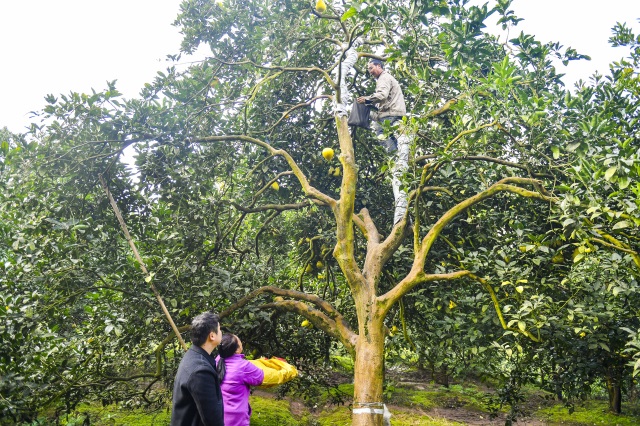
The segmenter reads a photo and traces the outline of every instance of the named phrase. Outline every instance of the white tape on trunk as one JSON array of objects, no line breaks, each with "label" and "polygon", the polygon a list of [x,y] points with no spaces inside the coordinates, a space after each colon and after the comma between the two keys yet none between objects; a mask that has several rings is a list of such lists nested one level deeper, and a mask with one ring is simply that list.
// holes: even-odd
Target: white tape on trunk
[{"label": "white tape on trunk", "polygon": [[352,410],[353,415],[354,414],[374,414],[381,415],[385,414],[383,409],[365,408],[357,408]]}]

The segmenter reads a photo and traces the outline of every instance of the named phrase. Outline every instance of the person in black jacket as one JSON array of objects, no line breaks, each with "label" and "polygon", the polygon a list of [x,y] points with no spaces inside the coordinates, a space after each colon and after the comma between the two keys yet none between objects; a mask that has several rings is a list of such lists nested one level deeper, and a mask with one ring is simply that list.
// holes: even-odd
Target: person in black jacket
[{"label": "person in black jacket", "polygon": [[191,325],[191,340],[193,344],[187,352],[180,363],[175,379],[173,394],[173,407],[171,419],[171,426],[224,426],[224,418],[222,396],[215,361],[211,354],[221,341],[222,336],[220,328],[218,315],[208,312],[195,316]]}]

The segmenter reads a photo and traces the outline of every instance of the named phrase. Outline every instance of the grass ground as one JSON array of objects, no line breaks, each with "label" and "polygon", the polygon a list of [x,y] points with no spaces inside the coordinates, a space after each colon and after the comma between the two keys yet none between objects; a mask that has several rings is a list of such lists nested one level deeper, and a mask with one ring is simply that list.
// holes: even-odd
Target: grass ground
[{"label": "grass ground", "polygon": [[[488,392],[473,384],[453,385],[448,388],[431,384],[406,387],[399,386],[387,392],[387,404],[393,414],[392,426],[440,426],[483,425],[500,426],[504,424],[504,412],[496,419],[491,419],[485,403]],[[253,412],[251,426],[351,426],[351,411],[347,400],[345,405],[333,405],[326,403],[326,396],[321,397],[312,405],[293,398],[277,399],[273,390],[258,389],[251,398]],[[529,416],[516,425],[535,426],[627,426],[640,425],[640,405],[624,404],[623,409],[630,413],[618,416],[608,413],[606,401],[593,400],[577,405],[571,415],[566,407],[540,395],[539,391],[531,390],[525,402]],[[120,409],[116,406],[99,407],[94,405],[80,405],[73,414],[59,420],[60,426],[80,426],[84,424],[95,426],[112,426],[121,425],[134,426],[151,425],[164,426],[169,425],[170,417],[169,408],[154,412]],[[354,390],[351,384],[342,384],[339,389],[347,395]],[[43,418],[29,426],[52,424],[49,419]]]}]

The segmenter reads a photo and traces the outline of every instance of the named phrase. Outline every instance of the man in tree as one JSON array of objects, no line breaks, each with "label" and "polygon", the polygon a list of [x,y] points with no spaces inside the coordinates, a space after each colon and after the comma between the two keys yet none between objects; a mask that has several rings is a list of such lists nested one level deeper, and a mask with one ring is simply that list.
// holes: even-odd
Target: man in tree
[{"label": "man in tree", "polygon": [[219,379],[216,369],[215,361],[211,354],[221,341],[222,335],[220,328],[218,315],[209,312],[205,312],[195,317],[191,325],[191,339],[193,344],[180,363],[175,380],[173,394],[173,406],[171,422],[171,426],[224,426],[223,405]]},{"label": "man in tree", "polygon": [[[368,71],[376,80],[376,90],[371,96],[362,96],[357,98],[357,103],[376,104],[378,111],[372,114],[373,118],[372,127],[378,137],[382,139],[384,131],[382,125],[386,120],[391,125],[400,120],[406,113],[405,101],[402,91],[398,82],[388,71],[384,70],[382,61],[375,59],[371,59],[368,64]],[[395,202],[394,225],[403,218],[407,208],[407,197],[406,192],[400,189],[400,178],[406,170],[408,165],[409,145],[407,138],[403,135],[398,138],[392,133],[389,138],[380,141],[388,153],[397,152],[395,164],[392,170],[392,184]]]},{"label": "man in tree", "polygon": [[[374,94],[367,96],[362,96],[357,98],[357,103],[373,104],[377,104],[378,111],[373,114],[373,128],[379,136],[383,134],[383,129],[381,124],[386,121],[392,124],[401,119],[406,113],[406,109],[404,97],[398,81],[387,71],[384,68],[382,61],[375,59],[371,59],[368,64],[368,71],[376,80],[376,88]],[[387,139],[380,142],[388,152],[393,152],[397,150],[397,140],[394,134]]]}]

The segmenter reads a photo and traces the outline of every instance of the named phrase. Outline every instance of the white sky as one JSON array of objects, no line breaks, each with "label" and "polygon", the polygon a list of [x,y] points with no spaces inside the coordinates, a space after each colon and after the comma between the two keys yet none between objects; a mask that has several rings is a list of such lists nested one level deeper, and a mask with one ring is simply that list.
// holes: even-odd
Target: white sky
[{"label": "white sky", "polygon": [[[166,69],[165,55],[178,53],[181,37],[177,29],[171,25],[179,11],[179,0],[0,0],[0,127],[6,126],[14,132],[23,132],[30,121],[28,112],[45,107],[44,96],[48,94],[67,94],[72,91],[90,93],[92,87],[99,91],[105,89],[107,80],[118,80],[117,87],[127,98],[135,97],[144,83],[152,81],[157,72]],[[518,17],[525,18],[509,35],[513,38],[521,30],[534,35],[542,42],[557,41],[592,57],[592,62],[570,63],[565,81],[570,87],[579,78],[587,79],[596,69],[605,74],[610,61],[620,59],[624,54],[624,49],[612,49],[607,42],[616,21],[625,21],[637,31],[640,14],[640,0],[609,0],[605,2],[593,0],[515,0],[512,6]],[[201,57],[182,59],[185,63]]]}]

